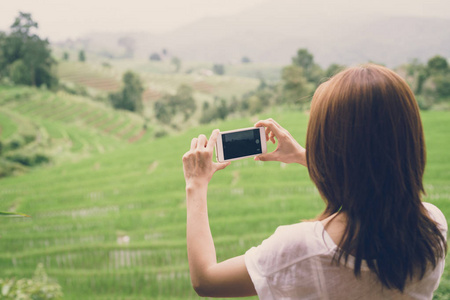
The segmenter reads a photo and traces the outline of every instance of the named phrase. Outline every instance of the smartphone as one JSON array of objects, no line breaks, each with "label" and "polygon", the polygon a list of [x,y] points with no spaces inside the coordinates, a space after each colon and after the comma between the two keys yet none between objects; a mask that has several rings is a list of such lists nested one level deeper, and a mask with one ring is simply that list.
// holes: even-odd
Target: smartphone
[{"label": "smartphone", "polygon": [[265,127],[254,127],[221,132],[218,136],[216,146],[216,157],[218,162],[232,161],[235,160],[254,156],[265,153],[267,150],[265,134]]}]

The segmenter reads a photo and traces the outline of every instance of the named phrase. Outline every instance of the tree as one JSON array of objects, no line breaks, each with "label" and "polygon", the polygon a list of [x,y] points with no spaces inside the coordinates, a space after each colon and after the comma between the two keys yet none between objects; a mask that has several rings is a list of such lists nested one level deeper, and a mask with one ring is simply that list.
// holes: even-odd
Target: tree
[{"label": "tree", "polygon": [[172,114],[168,112],[167,106],[163,101],[159,100],[157,101],[156,101],[154,106],[155,116],[159,121],[165,124],[170,124],[172,118]]},{"label": "tree", "polygon": [[449,101],[450,99],[450,73],[446,73],[448,74],[442,74],[436,75],[433,79],[435,86],[438,99],[439,100],[445,100]]},{"label": "tree", "polygon": [[282,78],[284,82],[283,89],[283,94],[284,102],[302,106],[302,105],[310,100],[308,96],[310,89],[308,86],[308,82],[306,78],[303,73],[303,68],[295,65],[291,65],[286,67],[282,69]]},{"label": "tree", "polygon": [[175,65],[176,70],[174,71],[177,73],[178,73],[181,67],[181,60],[177,57],[173,57],[171,61],[172,64]]},{"label": "tree", "polygon": [[314,62],[314,58],[312,54],[306,49],[299,49],[296,56],[292,58],[292,65],[300,67],[303,69],[303,73],[307,80],[316,84],[316,86],[319,84],[323,76],[323,72],[319,65]]},{"label": "tree", "polygon": [[421,109],[428,109],[438,102],[446,102],[450,101],[450,69],[448,65],[447,59],[439,55],[435,55],[427,61],[425,65],[420,63],[418,60],[414,60],[409,64],[405,68],[409,77],[413,77],[413,81],[411,84],[417,97],[416,98]]},{"label": "tree", "polygon": [[168,104],[172,111],[172,116],[180,112],[184,114],[184,120],[186,121],[196,110],[196,105],[195,100],[193,97],[193,88],[187,85],[183,84],[178,87],[176,94],[168,97]]},{"label": "tree", "polygon": [[447,60],[444,57],[437,55],[428,60],[427,67],[430,73],[444,73],[448,71],[449,69]]},{"label": "tree", "polygon": [[123,76],[122,80],[123,84],[122,88],[119,92],[110,94],[109,97],[111,103],[115,108],[128,110],[141,113],[143,111],[142,96],[144,89],[141,81],[139,75],[131,71],[127,71]]},{"label": "tree", "polygon": [[81,63],[82,62],[86,61],[85,51],[84,50],[80,50],[78,55],[78,59]]},{"label": "tree", "polygon": [[68,52],[66,50],[63,54],[63,57],[62,57],[64,61],[68,61],[70,57]]},{"label": "tree", "polygon": [[197,106],[195,100],[193,96],[193,88],[187,85],[183,84],[179,86],[175,95],[166,94],[160,99],[156,102],[154,107],[155,111],[155,115],[157,119],[164,123],[168,124],[175,115],[180,114],[184,115],[184,121],[187,121],[191,115],[195,113]]},{"label": "tree", "polygon": [[223,75],[225,72],[225,68],[223,64],[214,64],[213,67],[213,72],[218,75]]},{"label": "tree", "polygon": [[134,52],[136,47],[136,42],[133,38],[126,36],[118,39],[118,45],[119,45],[125,48],[125,52],[124,57],[127,58],[131,58],[134,56]]},{"label": "tree", "polygon": [[27,66],[22,59],[18,59],[13,62],[9,67],[9,77],[14,84],[28,85],[32,85],[33,81],[32,75],[27,67]]},{"label": "tree", "polygon": [[305,73],[307,73],[310,71],[314,64],[314,60],[313,55],[309,53],[307,49],[299,49],[296,56],[292,58],[292,64],[296,66],[302,67]]},{"label": "tree", "polygon": [[214,101],[213,106],[205,105],[204,103],[202,114],[199,121],[203,124],[209,123],[214,120],[218,119],[222,119],[223,120],[227,117],[230,112],[230,108],[227,104],[226,100],[221,98],[215,97]]},{"label": "tree", "polygon": [[149,58],[151,61],[161,61],[161,58],[159,54],[157,53],[152,53]]},{"label": "tree", "polygon": [[326,69],[325,74],[325,75],[328,79],[329,78],[335,75],[345,69],[345,66],[337,64],[332,64]]},{"label": "tree", "polygon": [[53,67],[56,63],[51,54],[51,50],[48,41],[42,39],[37,35],[32,32],[38,28],[38,24],[32,19],[31,14],[20,12],[11,26],[11,30],[10,34],[0,33],[0,76],[9,76],[12,81],[17,84],[24,84],[38,86],[45,84],[49,87],[53,87],[57,85],[58,81],[56,76],[53,71]]},{"label": "tree", "polygon": [[241,59],[241,62],[245,64],[247,63],[251,63],[251,61],[247,56],[243,56]]}]

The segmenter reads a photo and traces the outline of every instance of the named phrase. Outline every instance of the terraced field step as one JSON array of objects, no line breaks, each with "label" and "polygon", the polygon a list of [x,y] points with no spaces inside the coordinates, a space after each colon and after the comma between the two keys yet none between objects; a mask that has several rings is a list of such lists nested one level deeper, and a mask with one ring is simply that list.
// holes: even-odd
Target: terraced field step
[{"label": "terraced field step", "polygon": [[109,92],[118,90],[120,87],[120,77],[118,73],[103,67],[76,62],[61,62],[58,66],[58,74],[60,78],[64,81],[72,82],[79,85],[88,87],[100,90]]},{"label": "terraced field step", "polygon": [[[68,124],[76,124],[81,127],[94,129],[103,134],[111,135],[130,142],[134,142],[140,139],[145,132],[143,129],[144,121],[142,117],[128,112],[119,112],[100,103],[96,103],[82,97],[66,94],[60,91],[56,96],[50,92],[35,90],[30,97],[30,89],[20,92],[22,88],[11,88],[0,90],[0,96],[3,95],[10,100],[2,100],[6,103],[9,110],[15,111],[36,121],[52,120]],[[74,151],[80,151],[83,147],[78,144],[74,146]],[[16,93],[14,89],[18,90]],[[27,97],[25,99],[20,97]]]}]

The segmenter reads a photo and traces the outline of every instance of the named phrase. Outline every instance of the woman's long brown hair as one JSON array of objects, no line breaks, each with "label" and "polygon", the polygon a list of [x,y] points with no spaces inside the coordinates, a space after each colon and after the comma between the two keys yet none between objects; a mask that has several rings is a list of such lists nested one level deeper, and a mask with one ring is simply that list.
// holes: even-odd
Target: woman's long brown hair
[{"label": "woman's long brown hair", "polygon": [[366,260],[369,267],[385,287],[403,291],[408,279],[422,278],[430,264],[434,268],[440,258],[445,256],[447,249],[445,239],[421,202],[421,196],[424,191],[422,182],[426,158],[424,136],[418,106],[408,85],[402,78],[387,68],[371,64],[345,70],[321,85],[314,94],[308,127],[306,146],[307,162],[309,174],[326,203],[326,207],[320,218],[324,218],[339,211],[347,214],[347,225],[339,246],[341,250],[335,257],[335,261],[347,260],[350,253],[355,256],[355,277],[360,275],[362,260]]}]

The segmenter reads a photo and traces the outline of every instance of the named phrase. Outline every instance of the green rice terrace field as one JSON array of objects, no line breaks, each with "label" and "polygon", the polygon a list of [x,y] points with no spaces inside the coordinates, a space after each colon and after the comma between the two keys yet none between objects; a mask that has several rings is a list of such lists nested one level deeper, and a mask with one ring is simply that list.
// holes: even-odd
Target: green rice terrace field
[{"label": "green rice terrace field", "polygon": [[[0,89],[0,112],[1,140],[8,140],[20,131],[37,130],[62,147],[70,147],[75,154],[84,151],[90,155],[81,156],[76,160],[65,160],[54,166],[33,169],[25,175],[0,179],[0,211],[12,210],[29,214],[32,218],[0,218],[0,277],[31,277],[39,262],[43,264],[48,275],[57,280],[62,287],[66,299],[198,299],[190,284],[185,239],[185,193],[181,157],[189,148],[191,138],[201,133],[209,135],[214,128],[226,130],[252,126],[258,117],[231,120],[221,123],[199,127],[154,140],[142,138],[135,144],[126,141],[140,132],[142,120],[106,109],[97,109],[96,104],[80,98],[68,100],[67,95],[42,92],[29,94],[30,101],[13,101],[7,99],[22,99],[16,89]],[[304,167],[273,162],[255,162],[251,158],[234,162],[224,170],[216,173],[209,186],[209,211],[211,227],[219,260],[242,254],[272,234],[279,225],[293,223],[316,216],[323,209],[323,204]],[[425,179],[427,194],[425,200],[434,203],[450,218],[450,112],[429,111],[422,114],[426,133],[428,160]],[[272,117],[291,132],[300,142],[304,143],[308,114],[280,109],[258,118]],[[449,260],[435,299],[450,299],[450,264]]]},{"label": "green rice terrace field", "polygon": [[144,119],[136,114],[115,110],[101,103],[95,102],[86,98],[71,95],[60,92],[56,94],[48,91],[22,87],[0,87],[0,136],[3,143],[7,144],[13,141],[19,141],[27,136],[30,142],[16,151],[22,153],[43,152],[59,161],[82,158],[94,153],[102,153],[122,147],[128,142],[133,142],[149,136],[152,132],[151,128],[144,129]]},{"label": "green rice terrace field", "polygon": [[[144,104],[150,105],[166,93],[174,94],[181,84],[186,84],[192,87],[195,92],[195,97],[201,105],[204,101],[210,102],[216,97],[229,99],[233,97],[240,97],[245,93],[256,88],[259,84],[257,69],[263,69],[262,73],[278,74],[281,67],[260,65],[253,67],[249,65],[240,65],[229,67],[229,73],[224,76],[215,75],[207,68],[211,68],[209,64],[204,65],[200,63],[190,63],[185,67],[194,70],[188,74],[184,72],[174,73],[172,64],[165,62],[151,62],[143,60],[134,59],[130,60],[111,61],[108,67],[97,61],[87,63],[62,61],[58,65],[58,74],[62,81],[82,86],[97,92],[108,92],[117,91],[120,87],[123,73],[130,69],[139,73],[143,82],[145,90],[143,96]],[[274,76],[270,75],[269,80]],[[251,76],[254,72],[256,75]]]}]

